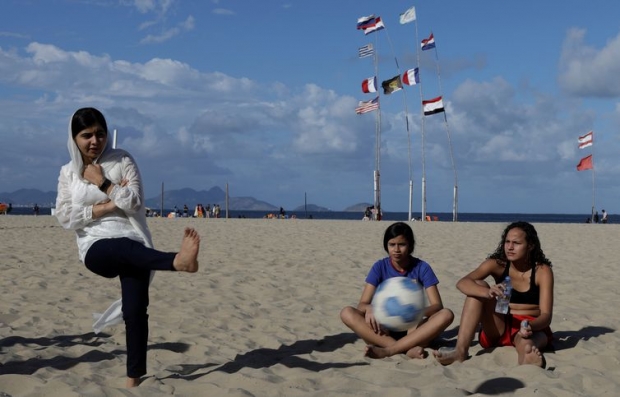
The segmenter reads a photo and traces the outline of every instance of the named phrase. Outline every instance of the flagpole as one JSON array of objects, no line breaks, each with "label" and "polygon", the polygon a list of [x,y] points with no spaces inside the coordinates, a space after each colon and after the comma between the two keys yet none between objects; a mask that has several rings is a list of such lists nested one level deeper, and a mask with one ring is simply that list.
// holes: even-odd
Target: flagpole
[{"label": "flagpole", "polygon": [[596,223],[594,221],[594,215],[596,210],[595,197],[595,171],[594,162],[593,158],[594,158],[593,154],[594,150],[594,145],[592,148],[592,216],[591,214],[592,223]]},{"label": "flagpole", "polygon": [[[444,109],[444,123],[447,134],[448,143],[449,147],[451,162],[453,170],[454,177],[453,198],[453,222],[456,222],[458,218],[458,181],[457,174],[454,157],[450,131],[447,119],[446,111]],[[436,69],[439,88],[440,94],[443,100],[443,93],[441,81],[440,67],[439,63],[437,46],[434,47],[435,51]]]},{"label": "flagpole", "polygon": [[[403,98],[403,103],[405,114],[406,129],[407,133],[408,143],[408,166],[409,188],[408,215],[407,219],[409,222],[412,218],[412,210],[413,182],[412,171],[411,148],[411,135],[409,126],[408,115],[408,109],[407,102],[406,91],[401,87]],[[393,45],[386,26],[384,29],[386,33],[392,52],[394,58],[397,71],[398,75],[398,79],[401,79],[401,72],[400,68],[394,49]],[[401,84],[402,87],[402,81]]]},{"label": "flagpole", "polygon": [[[381,197],[380,176],[380,161],[381,139],[381,108],[380,103],[378,107],[375,111],[375,169],[373,174],[374,194],[374,206],[376,215],[374,220],[380,220]],[[378,59],[377,52],[378,36],[375,34],[375,49],[373,52],[373,59],[375,72],[375,76],[378,76]]]},{"label": "flagpole", "polygon": [[[422,105],[423,99],[422,79],[420,77],[419,88],[421,111],[421,140],[422,162],[421,195],[422,193],[421,202],[421,220],[426,222],[426,177],[425,154],[425,121],[424,110]],[[417,14],[416,16],[415,25],[416,47],[416,57],[418,70],[420,70],[420,55],[421,49],[419,45],[420,42],[418,33]]]}]

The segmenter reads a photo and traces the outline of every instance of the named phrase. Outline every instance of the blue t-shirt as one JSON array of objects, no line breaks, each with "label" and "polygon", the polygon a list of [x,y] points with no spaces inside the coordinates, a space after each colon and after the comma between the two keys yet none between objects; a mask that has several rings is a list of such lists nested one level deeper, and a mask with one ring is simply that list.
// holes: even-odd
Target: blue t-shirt
[{"label": "blue t-shirt", "polygon": [[413,262],[412,268],[404,273],[401,273],[394,268],[391,263],[389,257],[387,257],[377,261],[374,265],[373,265],[368,274],[365,281],[370,284],[376,287],[386,279],[394,277],[407,277],[415,280],[422,285],[425,289],[438,284],[439,282],[434,272],[428,263],[416,257],[411,257]]}]

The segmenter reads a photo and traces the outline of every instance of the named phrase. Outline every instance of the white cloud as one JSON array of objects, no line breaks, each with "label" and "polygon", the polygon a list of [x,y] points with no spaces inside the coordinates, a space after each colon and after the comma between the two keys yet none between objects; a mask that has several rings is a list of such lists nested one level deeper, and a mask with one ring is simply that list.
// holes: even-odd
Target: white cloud
[{"label": "white cloud", "polygon": [[585,43],[586,29],[570,29],[567,34],[563,44],[559,67],[560,71],[559,83],[566,92],[583,97],[596,97],[603,98],[620,96],[620,58],[620,34],[608,41],[605,46],[598,49]]}]

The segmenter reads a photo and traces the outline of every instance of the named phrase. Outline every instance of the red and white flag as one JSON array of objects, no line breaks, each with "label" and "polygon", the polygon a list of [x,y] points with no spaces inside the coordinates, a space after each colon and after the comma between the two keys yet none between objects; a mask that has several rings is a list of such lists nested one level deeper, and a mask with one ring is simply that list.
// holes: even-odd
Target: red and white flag
[{"label": "red and white flag", "polygon": [[362,91],[365,93],[372,93],[377,92],[377,83],[376,76],[364,80],[362,83]]},{"label": "red and white flag", "polygon": [[593,133],[591,130],[590,132],[578,138],[579,146],[577,146],[581,149],[588,147],[593,145]]},{"label": "red and white flag", "polygon": [[577,171],[581,171],[590,169],[594,169],[593,168],[592,154],[581,159],[578,165],[577,166]]}]

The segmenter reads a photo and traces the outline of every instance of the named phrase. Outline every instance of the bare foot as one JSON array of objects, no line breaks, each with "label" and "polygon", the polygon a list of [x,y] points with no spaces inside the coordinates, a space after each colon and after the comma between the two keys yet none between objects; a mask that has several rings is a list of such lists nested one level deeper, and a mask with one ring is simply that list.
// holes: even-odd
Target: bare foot
[{"label": "bare foot", "polygon": [[384,348],[377,346],[371,345],[367,345],[366,347],[364,356],[375,359],[379,359],[383,358],[388,357],[390,356],[389,352]]},{"label": "bare foot", "polygon": [[424,359],[426,354],[424,350],[421,346],[416,346],[411,349],[410,349],[406,352],[406,356],[413,359]]},{"label": "bare foot", "polygon": [[526,346],[525,349],[525,355],[524,353],[522,364],[537,365],[535,366],[544,367],[544,357],[540,351],[536,346]]},{"label": "bare foot", "polygon": [[443,347],[438,350],[433,350],[433,354],[436,359],[440,364],[445,365],[449,365],[456,361],[461,362],[465,361],[466,355],[460,354],[458,350],[444,347]]},{"label": "bare foot", "polygon": [[198,263],[197,258],[199,251],[200,237],[194,228],[185,228],[184,235],[179,252],[176,255],[173,261],[173,266],[175,270],[193,273],[198,271]]},{"label": "bare foot", "polygon": [[140,378],[132,378],[128,377],[126,380],[126,388],[131,388],[139,386],[140,382]]}]

